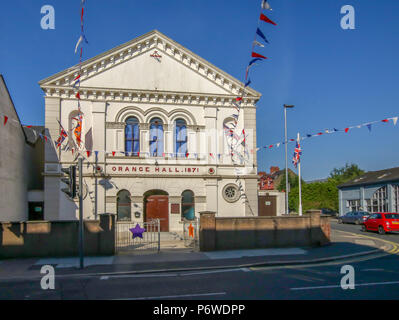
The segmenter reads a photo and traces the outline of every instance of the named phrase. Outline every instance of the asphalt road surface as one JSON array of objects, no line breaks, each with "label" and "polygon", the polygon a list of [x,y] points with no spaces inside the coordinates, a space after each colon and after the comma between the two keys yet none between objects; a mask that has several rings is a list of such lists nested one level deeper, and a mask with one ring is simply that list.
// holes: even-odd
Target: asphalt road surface
[{"label": "asphalt road surface", "polygon": [[[296,267],[273,267],[194,272],[138,275],[94,276],[83,278],[69,278],[56,279],[55,290],[41,290],[39,281],[9,281],[0,283],[0,299],[125,299],[129,300],[186,299],[194,300],[199,299],[215,300],[224,299],[340,299],[399,299],[399,255],[387,255],[382,257],[365,257],[354,260],[343,261],[334,263]],[[355,271],[355,289],[343,290],[340,285],[343,276],[340,272],[342,265],[352,265]]]},{"label": "asphalt road surface", "polygon": [[336,219],[331,219],[331,228],[335,230],[337,230],[349,232],[357,234],[371,236],[379,239],[386,240],[397,243],[399,243],[399,233],[388,233],[384,235],[381,235],[376,232],[371,231],[363,232],[361,231],[361,227],[360,225],[350,224],[339,224]]},{"label": "asphalt road surface", "polygon": [[[373,256],[369,256],[356,258],[324,264],[301,266],[267,267],[188,272],[136,275],[128,275],[106,276],[95,275],[78,278],[56,278],[54,290],[41,290],[40,280],[8,280],[0,282],[0,299],[25,299],[29,300],[46,299],[104,299],[149,300],[168,299],[211,300],[230,299],[237,300],[256,299],[309,299],[313,300],[326,299],[399,299],[399,255],[395,254],[380,253]],[[391,234],[381,235],[371,232],[365,233],[360,230],[360,226],[341,224],[331,221],[332,229],[365,235],[394,242],[399,243],[399,234]],[[343,276],[340,269],[344,265],[349,265],[353,267],[355,272],[355,289],[342,289],[340,284]]]}]

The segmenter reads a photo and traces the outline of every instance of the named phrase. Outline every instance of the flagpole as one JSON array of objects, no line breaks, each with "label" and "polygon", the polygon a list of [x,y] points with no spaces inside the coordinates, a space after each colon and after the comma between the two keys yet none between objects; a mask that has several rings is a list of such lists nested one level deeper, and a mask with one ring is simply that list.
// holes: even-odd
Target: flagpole
[{"label": "flagpole", "polygon": [[[299,187],[299,216],[302,216],[302,200],[301,183],[301,157],[299,157],[298,162],[298,169]],[[298,132],[297,139],[298,145],[300,145],[300,135]]]}]

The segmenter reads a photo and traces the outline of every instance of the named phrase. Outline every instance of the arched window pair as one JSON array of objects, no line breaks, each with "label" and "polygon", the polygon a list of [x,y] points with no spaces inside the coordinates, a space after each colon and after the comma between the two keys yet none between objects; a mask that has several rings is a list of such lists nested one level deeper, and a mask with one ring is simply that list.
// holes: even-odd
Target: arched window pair
[{"label": "arched window pair", "polygon": [[[125,149],[126,155],[138,155],[140,151],[140,137],[139,122],[136,117],[130,117],[126,120],[125,137]],[[163,121],[159,118],[153,118],[150,122],[150,155],[156,157],[160,157],[164,155],[164,136]],[[187,128],[186,121],[182,119],[178,119],[175,121],[174,144],[174,148],[176,156],[185,157],[187,153]]]}]

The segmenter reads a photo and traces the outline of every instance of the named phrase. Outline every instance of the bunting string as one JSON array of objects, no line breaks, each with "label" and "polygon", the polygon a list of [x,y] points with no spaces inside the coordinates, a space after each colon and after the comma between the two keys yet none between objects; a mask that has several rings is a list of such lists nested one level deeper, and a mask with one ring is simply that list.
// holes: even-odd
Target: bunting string
[{"label": "bunting string", "polygon": [[[392,122],[395,127],[398,121],[399,116],[395,116],[390,118],[386,118],[382,120],[374,121],[360,124],[339,129],[335,128],[331,129],[327,129],[316,131],[316,133],[301,135],[301,140],[303,140],[328,134],[338,133],[339,132],[343,133],[347,133],[351,130],[355,129],[359,129],[365,127],[371,132],[372,130],[372,126],[376,124],[380,124],[384,123],[387,124]],[[266,145],[262,147],[258,147],[256,151],[262,150],[269,150],[273,148],[277,148],[285,144],[283,140],[282,142],[274,143],[275,144]],[[296,139],[288,139],[286,143],[291,143],[296,141]]]},{"label": "bunting string", "polygon": [[254,41],[252,42],[251,55],[251,59],[245,70],[244,83],[244,89],[239,97],[237,97],[233,105],[236,111],[232,116],[234,120],[232,127],[224,126],[226,138],[231,138],[227,140],[230,148],[231,161],[236,173],[236,181],[239,187],[240,196],[245,202],[254,216],[253,210],[243,189],[240,177],[240,169],[238,166],[248,162],[250,158],[246,142],[245,128],[240,135],[240,136],[235,132],[239,121],[242,101],[246,95],[245,88],[251,84],[250,73],[251,68],[257,64],[255,63],[269,59],[265,56],[255,51],[255,47],[264,48],[266,44],[270,43],[260,28],[261,22],[265,22],[276,26],[277,24],[265,15],[265,11],[272,10],[270,5],[267,0],[262,0],[261,5],[261,10],[256,31],[255,30]]}]

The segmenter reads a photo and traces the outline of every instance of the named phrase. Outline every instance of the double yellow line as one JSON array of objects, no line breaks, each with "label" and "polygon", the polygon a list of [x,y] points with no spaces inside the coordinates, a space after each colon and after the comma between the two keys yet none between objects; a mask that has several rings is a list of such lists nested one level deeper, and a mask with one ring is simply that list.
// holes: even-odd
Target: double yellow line
[{"label": "double yellow line", "polygon": [[388,244],[392,246],[392,248],[388,250],[386,249],[383,250],[386,252],[392,254],[399,254],[399,244],[394,242],[378,238],[370,236],[362,235],[354,233],[339,230],[335,230],[333,231],[337,231],[352,235],[353,236],[366,238],[383,242]]}]

